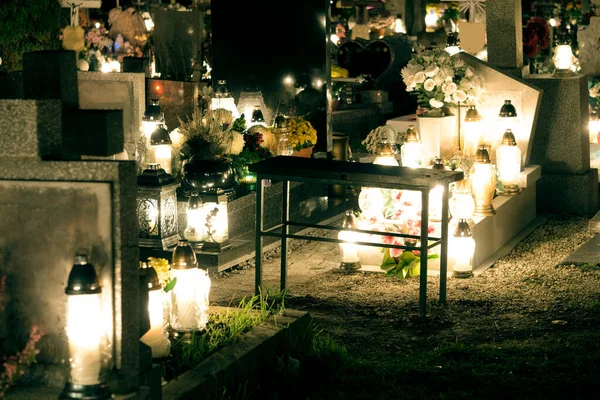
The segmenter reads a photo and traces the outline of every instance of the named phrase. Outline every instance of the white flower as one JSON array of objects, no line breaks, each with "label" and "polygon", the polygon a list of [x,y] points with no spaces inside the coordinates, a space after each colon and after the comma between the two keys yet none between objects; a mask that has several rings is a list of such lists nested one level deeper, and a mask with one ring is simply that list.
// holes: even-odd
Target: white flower
[{"label": "white flower", "polygon": [[425,82],[426,78],[425,74],[421,71],[420,71],[416,73],[413,80],[414,83],[419,84]]},{"label": "white flower", "polygon": [[469,67],[466,68],[465,76],[469,78],[473,76],[474,74],[473,70]]},{"label": "white flower", "polygon": [[245,145],[244,136],[240,133],[233,131],[229,150],[229,154],[237,155],[241,153]]},{"label": "white flower", "polygon": [[435,76],[438,73],[439,69],[436,65],[431,65],[425,69],[424,73],[427,77],[431,78]]},{"label": "white flower", "polygon": [[435,84],[437,85],[441,85],[444,81],[444,76],[442,74],[438,73],[435,77],[432,78]]},{"label": "white flower", "polygon": [[424,83],[424,89],[427,91],[432,91],[435,87],[436,86],[434,81],[431,79],[427,79]]},{"label": "white flower", "polygon": [[467,94],[462,90],[457,90],[454,94],[453,96],[456,101],[460,103],[466,101],[467,99]]},{"label": "white flower", "polygon": [[433,98],[429,100],[429,104],[434,108],[441,108],[444,104],[444,103],[440,101]]},{"label": "white flower", "polygon": [[457,86],[455,83],[451,82],[443,85],[442,86],[442,92],[447,95],[453,95],[457,90]]},{"label": "white flower", "polygon": [[445,95],[444,102],[448,103],[452,102],[452,97],[449,95],[447,95],[446,97]]},{"label": "white flower", "polygon": [[446,76],[445,81],[445,83],[451,83],[453,81],[453,77],[451,76]]}]

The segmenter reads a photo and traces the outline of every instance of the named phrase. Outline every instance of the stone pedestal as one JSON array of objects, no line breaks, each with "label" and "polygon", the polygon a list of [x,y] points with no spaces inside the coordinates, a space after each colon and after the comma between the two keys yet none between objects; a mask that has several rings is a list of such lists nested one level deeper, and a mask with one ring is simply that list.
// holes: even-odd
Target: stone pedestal
[{"label": "stone pedestal", "polygon": [[531,157],[531,162],[542,166],[542,178],[538,184],[538,207],[540,211],[593,215],[598,209],[598,191],[597,170],[590,170],[590,148],[588,130],[588,102],[587,77],[582,75],[560,78],[549,75],[532,75],[527,79],[532,84],[542,89],[544,93],[533,142]]}]

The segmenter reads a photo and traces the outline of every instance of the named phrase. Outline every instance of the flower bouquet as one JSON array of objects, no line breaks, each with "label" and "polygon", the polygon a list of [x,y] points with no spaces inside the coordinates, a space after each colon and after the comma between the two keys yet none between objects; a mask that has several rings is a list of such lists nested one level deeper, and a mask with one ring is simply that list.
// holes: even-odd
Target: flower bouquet
[{"label": "flower bouquet", "polygon": [[450,108],[460,106],[461,104],[474,103],[483,90],[483,79],[459,57],[451,56],[441,48],[430,50],[420,51],[413,55],[407,66],[402,69],[401,73],[408,92],[413,93],[418,96],[418,105],[428,109],[423,116],[439,117],[448,115],[452,115]]}]

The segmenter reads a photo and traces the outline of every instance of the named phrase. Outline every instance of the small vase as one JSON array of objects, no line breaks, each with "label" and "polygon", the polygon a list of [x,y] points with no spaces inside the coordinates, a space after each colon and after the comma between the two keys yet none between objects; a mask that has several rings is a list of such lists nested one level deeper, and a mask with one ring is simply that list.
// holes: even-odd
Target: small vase
[{"label": "small vase", "polygon": [[417,115],[418,131],[420,135],[422,144],[421,148],[422,152],[421,159],[424,161],[423,166],[429,165],[434,158],[451,157],[454,152],[456,147],[457,117],[454,115],[439,117],[428,117]]},{"label": "small vase", "polygon": [[312,146],[310,147],[305,148],[298,150],[294,150],[292,156],[297,157],[310,158],[313,150],[314,146]]}]

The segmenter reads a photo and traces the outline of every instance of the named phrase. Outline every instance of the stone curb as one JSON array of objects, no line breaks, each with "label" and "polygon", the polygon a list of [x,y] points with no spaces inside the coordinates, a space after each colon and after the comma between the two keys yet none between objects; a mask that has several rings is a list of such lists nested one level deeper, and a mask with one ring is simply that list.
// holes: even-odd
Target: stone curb
[{"label": "stone curb", "polygon": [[278,348],[291,336],[302,336],[309,327],[312,319],[308,313],[294,310],[285,310],[282,315],[278,315],[256,327],[242,337],[241,341],[231,344],[208,358],[191,370],[184,373],[163,387],[163,400],[202,399],[209,399],[223,393],[224,387],[233,391],[256,378],[261,371],[268,373],[268,369],[264,368],[269,363],[276,359]]}]

